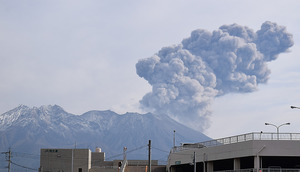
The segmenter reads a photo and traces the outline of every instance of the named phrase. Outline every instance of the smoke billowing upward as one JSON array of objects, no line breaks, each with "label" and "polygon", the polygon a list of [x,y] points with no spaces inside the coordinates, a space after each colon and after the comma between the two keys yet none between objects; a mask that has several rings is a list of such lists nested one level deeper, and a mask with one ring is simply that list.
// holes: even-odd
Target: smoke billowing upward
[{"label": "smoke billowing upward", "polygon": [[271,22],[265,22],[257,32],[247,27],[235,24],[222,26],[217,30],[211,32],[201,29],[196,30],[191,33],[190,37],[183,40],[180,44],[163,48],[156,54],[151,57],[140,60],[136,65],[137,74],[147,80],[152,86],[152,92],[146,94],[140,102],[142,107],[159,114],[166,114],[176,119],[181,122],[203,130],[209,125],[208,118],[211,113],[209,107],[215,97],[234,92],[238,93],[251,92],[257,89],[258,84],[267,82],[271,71],[267,68],[267,62],[271,61],[276,59],[280,53],[285,52],[293,45],[293,39],[291,34],[287,32],[285,27],[276,24]]}]

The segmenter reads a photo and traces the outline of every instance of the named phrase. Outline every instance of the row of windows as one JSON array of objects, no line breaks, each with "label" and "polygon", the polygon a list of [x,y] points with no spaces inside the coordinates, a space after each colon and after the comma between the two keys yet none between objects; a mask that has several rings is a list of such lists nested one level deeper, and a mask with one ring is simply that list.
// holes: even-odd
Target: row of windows
[{"label": "row of windows", "polygon": [[45,152],[52,152],[55,153],[59,151],[56,149],[46,149]]}]

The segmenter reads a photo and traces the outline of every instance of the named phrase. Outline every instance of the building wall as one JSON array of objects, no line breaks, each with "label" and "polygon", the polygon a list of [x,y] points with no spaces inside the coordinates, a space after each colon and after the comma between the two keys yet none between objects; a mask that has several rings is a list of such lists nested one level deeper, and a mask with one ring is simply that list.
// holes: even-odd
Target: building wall
[{"label": "building wall", "polygon": [[[41,149],[40,160],[40,166],[41,172],[72,172],[72,168],[74,172],[119,172],[119,167],[121,160],[105,161],[105,156],[104,152],[92,152],[88,149]],[[148,160],[128,160],[128,163],[125,169],[126,172],[144,172],[148,164]],[[158,166],[158,160],[151,160],[152,167],[150,172],[165,172],[166,170],[165,166]]]},{"label": "building wall", "polygon": [[[128,166],[125,168],[125,172],[147,172],[147,166]],[[166,172],[166,166],[151,166],[151,172]]]},{"label": "building wall", "polygon": [[[148,160],[127,160],[128,164],[128,166],[147,166],[148,164]],[[156,166],[158,165],[158,160],[151,160],[151,165]]]},{"label": "building wall", "polygon": [[248,141],[237,143],[222,145],[211,147],[198,148],[180,151],[179,152],[171,153],[168,160],[169,162],[168,164],[174,165],[179,163],[184,164],[192,162],[193,158],[193,152],[196,152],[197,159],[195,160],[198,162],[209,161],[213,161],[226,159],[230,159],[239,157],[260,156],[300,156],[300,141],[274,140],[256,140],[254,141]]},{"label": "building wall", "polygon": [[[236,169],[244,166],[248,167],[251,166],[257,169],[258,168],[262,167],[262,164],[267,164],[263,162],[265,162],[269,159],[271,159],[266,157],[295,157],[293,160],[298,157],[300,157],[300,140],[253,140],[249,141],[235,143],[220,145],[212,147],[194,148],[187,150],[183,150],[178,152],[170,153],[168,161],[168,170],[172,165],[176,170],[174,171],[180,171],[181,167],[185,164],[190,164],[193,160],[193,153],[196,152],[196,162],[201,163],[206,162],[207,166],[211,169],[206,171],[219,170],[212,167],[220,167],[220,165],[227,164],[226,168]],[[230,163],[226,162],[230,160]]]},{"label": "building wall", "polygon": [[108,168],[107,166],[107,168],[103,167],[98,167],[94,166],[96,167],[92,167],[89,172],[119,172],[118,168],[116,167],[112,167]]},{"label": "building wall", "polygon": [[70,172],[73,167],[73,172],[77,172],[81,171],[79,170],[80,168],[82,172],[88,172],[91,167],[91,151],[88,149],[41,149],[40,164],[42,172],[53,171]]},{"label": "building wall", "polygon": [[92,152],[91,158],[92,157],[91,161],[91,165],[92,167],[97,166],[99,167],[102,166],[105,159],[105,153],[103,152]]}]

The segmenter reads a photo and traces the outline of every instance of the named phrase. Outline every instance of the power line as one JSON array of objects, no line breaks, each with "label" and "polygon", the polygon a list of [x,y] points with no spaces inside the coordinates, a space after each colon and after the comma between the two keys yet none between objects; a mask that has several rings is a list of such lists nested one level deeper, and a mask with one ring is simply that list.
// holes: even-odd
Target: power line
[{"label": "power line", "polygon": [[1,153],[6,155],[6,161],[8,161],[8,165],[7,169],[8,167],[8,172],[10,172],[11,166],[11,150],[10,147],[8,152],[3,152]]},{"label": "power line", "polygon": [[36,169],[29,167],[21,165],[12,161],[12,155],[24,155],[22,156],[24,159],[25,155],[35,156],[37,155],[22,153],[12,152],[10,148],[9,147],[9,151],[7,152],[1,152],[1,153],[6,155],[5,159],[6,159],[7,162],[8,160],[8,166],[4,168],[8,168],[8,172],[12,171],[11,170],[11,166],[12,168],[11,164],[15,165],[16,166],[30,170],[38,171],[38,169]]},{"label": "power line", "polygon": [[152,148],[158,150],[162,152],[169,153],[169,151],[163,150],[152,146]]},{"label": "power line", "polygon": [[[12,157],[17,158],[34,159],[38,159],[42,157],[42,155],[33,154],[29,153],[19,152],[12,152],[10,148],[8,152],[2,152],[2,154],[5,154],[5,160],[8,161],[9,165],[3,168],[7,168],[10,170],[7,172],[11,172],[10,171],[12,167],[11,165],[15,166],[29,170],[36,171],[40,170],[39,169],[26,166],[19,164],[20,163],[15,161],[17,160],[13,160],[12,162]],[[131,150],[126,151],[126,153],[131,154],[134,152],[145,148],[149,146],[148,145],[145,145],[138,147]],[[122,153],[106,158],[109,159],[110,159],[121,156],[124,154]],[[166,152],[158,148],[154,148],[161,151]],[[67,158],[66,156],[65,158]]]},{"label": "power line", "polygon": [[31,159],[40,159],[40,155],[34,154],[25,153],[19,152],[12,152],[12,155],[15,157],[25,158],[28,159],[28,158]]},{"label": "power line", "polygon": [[11,164],[13,164],[19,167],[20,167],[31,170],[36,171],[38,171],[38,169],[36,169],[28,167],[15,163],[11,161]]},{"label": "power line", "polygon": [[[142,149],[148,146],[149,145],[145,145],[131,150],[126,151],[126,153],[131,153],[138,150]],[[114,158],[118,157],[123,155],[123,153],[115,155],[114,155],[110,157],[107,158],[108,160]]]},{"label": "power line", "polygon": [[146,146],[143,146],[136,148],[132,150],[126,151],[126,153],[130,153],[144,148],[148,146],[149,145],[144,145]]}]

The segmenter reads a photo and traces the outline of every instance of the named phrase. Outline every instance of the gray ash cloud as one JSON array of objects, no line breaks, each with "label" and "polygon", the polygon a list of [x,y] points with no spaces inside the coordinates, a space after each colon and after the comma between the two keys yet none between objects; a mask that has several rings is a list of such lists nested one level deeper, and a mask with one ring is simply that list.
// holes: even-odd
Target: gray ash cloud
[{"label": "gray ash cloud", "polygon": [[158,114],[166,114],[181,122],[202,130],[208,127],[209,121],[209,116],[211,113],[210,106],[215,97],[224,95],[228,93],[242,93],[256,91],[259,84],[267,83],[270,73],[267,63],[278,58],[279,54],[287,51],[289,47],[293,46],[293,38],[291,34],[287,32],[286,28],[268,21],[262,24],[261,29],[256,32],[245,26],[241,26],[236,24],[228,25],[223,25],[219,29],[212,32],[202,29],[194,30],[189,37],[185,39],[179,44],[163,48],[157,53],[151,57],[139,60],[136,66],[137,75],[147,80],[152,87],[152,91],[146,94],[140,102],[141,107]]}]

